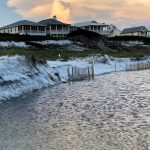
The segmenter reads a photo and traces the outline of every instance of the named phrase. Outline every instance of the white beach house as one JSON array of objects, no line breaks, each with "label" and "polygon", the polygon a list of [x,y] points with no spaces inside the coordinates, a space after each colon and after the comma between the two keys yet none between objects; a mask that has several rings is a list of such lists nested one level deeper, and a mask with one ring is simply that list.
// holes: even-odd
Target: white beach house
[{"label": "white beach house", "polygon": [[116,29],[118,28],[113,25],[108,25],[104,23],[99,23],[95,21],[87,21],[89,22],[85,22],[77,23],[73,25],[72,24],[71,31],[78,29],[76,28],[79,28],[91,31],[98,33],[107,37],[112,37],[119,36],[121,32],[119,31],[121,30]]},{"label": "white beach house", "polygon": [[121,36],[137,36],[150,37],[150,31],[144,26],[140,26],[138,27],[126,28],[121,32]]},{"label": "white beach house", "polygon": [[30,21],[26,20],[21,20],[23,21],[19,21],[8,25],[1,28],[0,29],[0,33],[16,34],[25,35],[40,36],[46,36],[46,29],[45,25],[44,25]]},{"label": "white beach house", "polygon": [[69,35],[70,31],[70,26],[72,25],[65,23],[61,22],[57,20],[56,16],[53,17],[53,18],[40,21],[40,22],[37,23],[42,24],[46,26],[46,35],[49,36],[56,38],[63,38],[67,36],[68,33]]}]

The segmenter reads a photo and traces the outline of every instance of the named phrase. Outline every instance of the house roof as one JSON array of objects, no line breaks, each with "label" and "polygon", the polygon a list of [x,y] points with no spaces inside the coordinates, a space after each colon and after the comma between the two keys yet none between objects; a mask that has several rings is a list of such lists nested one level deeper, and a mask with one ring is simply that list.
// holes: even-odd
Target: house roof
[{"label": "house roof", "polygon": [[13,27],[21,25],[25,25],[38,26],[46,26],[44,25],[30,21],[26,20],[22,20],[17,22],[16,22],[3,27],[1,28],[6,28]]},{"label": "house roof", "polygon": [[38,23],[46,25],[50,25],[48,24],[53,25],[69,25],[71,24],[67,24],[59,21],[55,19],[51,19],[53,18],[49,19],[43,20],[39,22]]},{"label": "house roof", "polygon": [[110,26],[105,24],[106,23],[99,23],[95,21],[90,21],[86,22],[83,22],[74,24],[71,26],[78,27],[91,26]]},{"label": "house roof", "polygon": [[148,30],[145,26],[138,26],[140,27],[127,28],[125,28],[122,32],[122,34],[131,33],[140,32],[145,30],[149,31]]}]

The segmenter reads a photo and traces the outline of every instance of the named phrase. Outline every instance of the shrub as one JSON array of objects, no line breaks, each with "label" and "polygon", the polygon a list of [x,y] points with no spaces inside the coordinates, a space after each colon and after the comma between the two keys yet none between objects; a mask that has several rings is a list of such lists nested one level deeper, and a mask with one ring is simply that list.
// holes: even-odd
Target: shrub
[{"label": "shrub", "polygon": [[18,41],[16,42],[21,41],[25,41],[23,42],[32,41],[41,41],[54,39],[54,38],[47,36],[34,36],[26,35],[12,34],[4,34],[0,33],[0,41]]}]

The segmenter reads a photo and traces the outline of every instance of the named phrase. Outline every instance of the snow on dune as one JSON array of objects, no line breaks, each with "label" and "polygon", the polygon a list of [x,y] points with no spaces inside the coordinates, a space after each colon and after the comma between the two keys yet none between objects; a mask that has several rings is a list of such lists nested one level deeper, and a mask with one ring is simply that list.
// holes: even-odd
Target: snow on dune
[{"label": "snow on dune", "polygon": [[55,74],[55,70],[48,66],[39,64],[35,67],[31,66],[32,65],[27,64],[25,57],[16,56],[14,57],[4,57],[0,58],[0,100],[5,100],[9,98],[16,97],[28,92],[45,87],[56,84],[55,83],[57,79],[57,81],[59,80]]},{"label": "snow on dune", "polygon": [[17,42],[11,41],[1,42],[0,40],[0,47],[4,48],[9,47],[15,47],[24,48],[28,48],[29,46],[25,44],[27,43],[23,42]]},{"label": "snow on dune", "polygon": [[68,40],[44,40],[46,41],[42,41],[34,42],[42,45],[53,45],[51,44],[56,45],[62,45],[60,46],[65,45],[71,45],[72,43],[72,41]]},{"label": "snow on dune", "polygon": [[131,59],[119,59],[111,58],[107,56],[103,57],[87,57],[89,58],[71,60],[66,62],[59,61],[47,61],[47,64],[43,65],[44,64],[38,64],[35,66],[33,66],[27,62],[26,58],[22,56],[15,56],[11,57],[3,56],[5,57],[0,57],[0,101],[2,100],[6,100],[11,98],[21,96],[22,94],[30,92],[36,89],[39,89],[57,84],[64,81],[66,82],[68,79],[68,75],[67,71],[69,66],[76,66],[82,68],[84,68],[88,66],[91,66],[93,61],[95,63],[94,68],[95,66],[95,74],[97,75],[106,73],[113,72],[117,69],[117,71],[125,70],[127,64],[131,63]]},{"label": "snow on dune", "polygon": [[95,74],[96,75],[98,75],[111,72],[115,71],[116,68],[118,70],[116,71],[121,71],[126,69],[126,64],[130,64],[131,63],[131,59],[127,58],[113,58],[106,56],[96,56],[94,57],[88,57],[83,59],[79,59],[71,60],[66,62],[58,61],[48,61],[48,64],[52,66],[53,67],[67,66],[76,66],[80,68],[85,68],[92,65],[92,62],[94,62]]},{"label": "snow on dune", "polygon": [[[36,43],[43,45],[62,45],[60,46],[67,45],[71,45],[72,43],[72,41],[68,40],[47,40],[43,41],[38,41],[34,42],[36,41],[33,42]],[[7,41],[4,42],[0,41],[0,47],[4,48],[11,47],[13,47],[26,48],[31,47],[24,42],[21,42]]]}]

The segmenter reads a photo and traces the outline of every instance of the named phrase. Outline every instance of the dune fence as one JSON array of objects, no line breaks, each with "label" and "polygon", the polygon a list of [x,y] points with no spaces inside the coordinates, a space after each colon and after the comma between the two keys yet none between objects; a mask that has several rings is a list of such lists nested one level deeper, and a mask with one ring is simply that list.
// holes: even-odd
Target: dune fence
[{"label": "dune fence", "polygon": [[126,71],[137,71],[150,69],[150,62],[148,61],[146,62],[140,62],[126,65]]},{"label": "dune fence", "polygon": [[92,66],[84,68],[80,68],[75,66],[68,67],[68,74],[69,82],[74,81],[78,81],[85,80],[90,79],[88,80],[94,79],[94,65],[92,65]]}]

